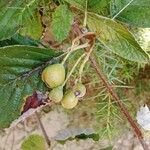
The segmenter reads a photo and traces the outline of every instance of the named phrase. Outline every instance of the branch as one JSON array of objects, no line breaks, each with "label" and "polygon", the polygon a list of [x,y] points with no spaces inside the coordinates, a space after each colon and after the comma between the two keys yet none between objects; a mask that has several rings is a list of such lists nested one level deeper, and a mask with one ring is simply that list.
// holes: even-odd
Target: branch
[{"label": "branch", "polygon": [[51,141],[49,139],[44,127],[40,119],[39,115],[37,111],[35,111],[35,114],[39,123],[40,126],[45,139],[48,146],[50,147],[51,145]]},{"label": "branch", "polygon": [[[142,145],[144,150],[149,150],[149,149],[145,142],[144,142],[142,133],[140,129],[132,118],[128,111],[124,105],[121,101],[119,97],[115,91],[114,90],[112,86],[109,82],[107,78],[103,73],[100,68],[98,63],[97,63],[95,58],[92,54],[90,57],[91,66],[95,69],[95,70],[97,74],[102,81],[104,85],[107,89],[109,93],[110,93],[112,97],[116,102],[116,103],[130,124],[134,132],[134,133],[139,140],[141,144]],[[79,25],[75,22],[73,25],[73,29],[76,34],[77,36],[78,34],[78,36],[82,34],[81,29],[80,31]],[[84,41],[84,39],[80,39],[81,43],[85,42]],[[88,51],[87,47],[86,49],[85,47],[85,51]]]}]

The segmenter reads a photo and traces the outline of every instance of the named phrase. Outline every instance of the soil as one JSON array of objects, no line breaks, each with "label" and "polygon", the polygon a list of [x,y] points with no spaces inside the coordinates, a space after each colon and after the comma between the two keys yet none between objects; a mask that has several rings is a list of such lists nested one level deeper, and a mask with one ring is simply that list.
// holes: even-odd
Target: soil
[{"label": "soil", "polygon": [[[108,140],[94,141],[95,140],[89,138],[85,140],[73,140],[69,141],[68,139],[65,144],[61,144],[55,141],[54,139],[60,131],[64,130],[66,131],[70,129],[85,128],[87,128],[94,129],[95,123],[95,118],[93,118],[89,112],[90,111],[86,112],[83,108],[84,111],[80,111],[80,109],[73,110],[72,112],[68,112],[64,110],[61,106],[55,106],[51,108],[51,107],[46,106],[43,110],[39,111],[40,117],[45,129],[48,136],[51,141],[51,148],[46,147],[48,148],[47,149],[56,150],[98,150],[106,148],[110,146],[110,142]],[[6,129],[0,132],[0,150],[21,150],[21,145],[24,139],[30,135],[33,134],[38,134],[43,136],[41,129],[37,121],[35,114],[33,114],[30,116],[22,122],[18,123],[15,127]],[[142,150],[142,148],[137,139],[133,136],[132,132],[128,131],[124,133],[126,134],[121,135],[112,141],[113,149],[114,150]],[[150,140],[148,137],[146,141],[149,145],[149,149],[150,147]],[[91,111],[92,113],[92,108]]]}]

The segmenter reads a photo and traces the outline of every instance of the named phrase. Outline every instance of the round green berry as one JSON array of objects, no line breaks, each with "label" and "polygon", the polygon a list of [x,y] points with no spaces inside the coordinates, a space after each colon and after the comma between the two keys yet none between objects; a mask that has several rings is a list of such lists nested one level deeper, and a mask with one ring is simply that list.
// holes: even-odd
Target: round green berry
[{"label": "round green berry", "polygon": [[46,84],[48,87],[53,88],[57,87],[58,86],[62,85],[65,79],[65,69],[63,65],[61,64],[55,64],[51,65],[45,68],[43,72],[42,73],[42,79]]},{"label": "round green berry", "polygon": [[56,103],[58,103],[62,100],[63,96],[63,88],[64,87],[61,86],[57,87],[51,90],[49,94],[49,99],[55,102]]},{"label": "round green berry", "polygon": [[81,97],[83,97],[86,93],[86,89],[85,85],[84,85],[81,83],[77,83],[74,87],[73,89],[76,96],[80,98]]},{"label": "round green berry", "polygon": [[78,101],[78,99],[75,95],[73,91],[68,91],[64,96],[61,102],[62,106],[67,109],[71,109],[75,107],[77,105]]}]

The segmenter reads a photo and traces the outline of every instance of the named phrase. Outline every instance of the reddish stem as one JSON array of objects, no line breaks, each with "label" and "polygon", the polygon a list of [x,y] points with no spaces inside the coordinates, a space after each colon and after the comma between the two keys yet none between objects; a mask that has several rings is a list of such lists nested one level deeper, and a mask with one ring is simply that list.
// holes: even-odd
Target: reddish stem
[{"label": "reddish stem", "polygon": [[[93,55],[91,55],[90,58],[91,65],[95,70],[97,74],[102,81],[105,86],[110,94],[111,94],[112,98],[116,101],[116,103],[130,124],[134,132],[134,133],[139,140],[144,150],[149,150],[149,149],[145,142],[144,142],[142,133],[140,129],[132,118],[128,111],[124,105],[121,101],[119,97],[115,91],[114,90],[112,86],[109,82],[107,78],[103,73],[100,68]],[[77,36],[78,34],[78,36],[82,34],[82,31],[80,29],[78,24],[76,23],[73,24],[73,29],[76,34]],[[84,41],[84,39],[79,40],[83,43]],[[85,50],[86,51],[88,51],[87,47]],[[96,38],[92,39],[95,40],[95,39]]]}]

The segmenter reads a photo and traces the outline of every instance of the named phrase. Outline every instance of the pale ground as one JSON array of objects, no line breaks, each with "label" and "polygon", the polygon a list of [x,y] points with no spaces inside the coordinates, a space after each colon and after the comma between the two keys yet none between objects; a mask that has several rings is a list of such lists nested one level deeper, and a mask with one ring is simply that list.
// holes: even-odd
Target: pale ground
[{"label": "pale ground", "polygon": [[[93,119],[89,116],[81,115],[80,112],[73,115],[73,116],[63,111],[60,107],[56,107],[56,108],[52,110],[49,108],[48,113],[43,112],[43,111],[40,113],[42,117],[41,118],[42,123],[43,123],[47,133],[49,137],[52,141],[52,145],[51,149],[54,150],[99,150],[108,146],[109,146],[109,142],[107,140],[96,142],[91,139],[81,140],[76,141],[76,140],[71,141],[67,141],[64,145],[62,145],[58,143],[53,140],[53,137],[55,137],[59,131],[64,129],[68,129],[72,127],[84,127],[91,128],[93,123],[89,121]],[[6,131],[1,131],[0,134],[0,150],[21,150],[21,144],[24,138],[34,133],[42,134],[41,130],[37,122],[36,116],[32,115],[23,123],[19,123],[16,127],[12,129],[10,133],[8,132],[11,130],[7,129]],[[123,135],[120,135],[120,137],[118,141],[114,141],[114,146],[113,150],[142,150],[142,149],[138,142],[133,136],[131,133],[127,133]]]}]

